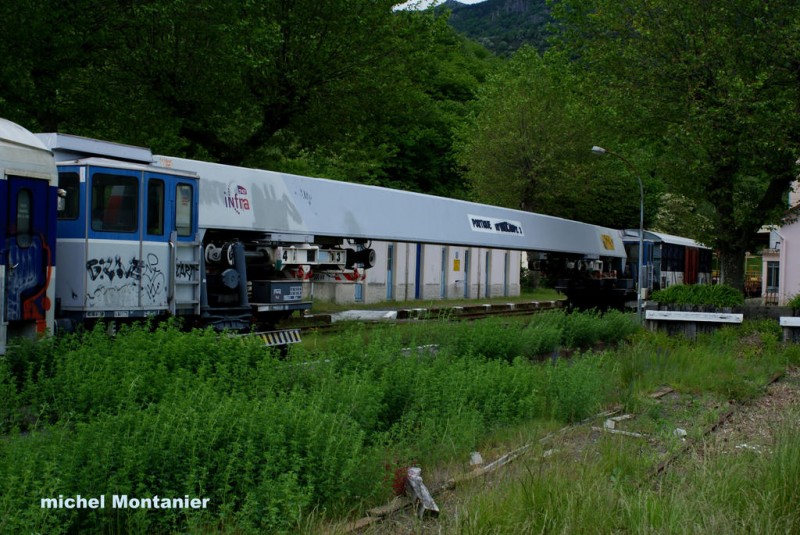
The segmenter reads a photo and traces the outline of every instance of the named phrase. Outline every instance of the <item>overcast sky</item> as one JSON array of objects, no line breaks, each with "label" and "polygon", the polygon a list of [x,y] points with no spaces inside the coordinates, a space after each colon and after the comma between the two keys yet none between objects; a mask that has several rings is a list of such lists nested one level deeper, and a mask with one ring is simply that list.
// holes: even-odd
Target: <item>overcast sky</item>
[{"label": "overcast sky", "polygon": [[[419,9],[423,9],[428,7],[433,4],[437,4],[445,2],[444,0],[409,0],[396,7],[399,9],[410,7]],[[480,3],[486,0],[456,0],[461,3],[466,4],[471,4]]]}]

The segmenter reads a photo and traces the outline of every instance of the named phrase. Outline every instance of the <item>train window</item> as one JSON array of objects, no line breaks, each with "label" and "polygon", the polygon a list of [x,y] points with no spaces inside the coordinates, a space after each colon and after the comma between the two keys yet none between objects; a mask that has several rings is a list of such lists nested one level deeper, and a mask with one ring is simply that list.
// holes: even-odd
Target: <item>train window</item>
[{"label": "train window", "polygon": [[65,191],[64,204],[63,210],[58,210],[58,220],[73,220],[78,218],[80,209],[80,203],[79,176],[77,172],[63,172],[59,174],[59,188]]},{"label": "train window", "polygon": [[23,248],[31,247],[32,239],[32,194],[30,190],[26,189],[20,189],[17,195],[16,232],[16,239],[18,247]]},{"label": "train window", "polygon": [[147,233],[151,235],[164,235],[164,198],[165,188],[164,181],[156,179],[150,179],[148,182],[147,205]]},{"label": "train window", "polygon": [[119,232],[136,232],[138,228],[138,182],[135,177],[100,173],[95,173],[93,177],[92,186],[92,229],[96,231]]},{"label": "train window", "polygon": [[184,237],[191,236],[192,232],[193,210],[192,206],[193,192],[193,186],[189,184],[178,184],[176,191],[176,227],[178,235]]}]

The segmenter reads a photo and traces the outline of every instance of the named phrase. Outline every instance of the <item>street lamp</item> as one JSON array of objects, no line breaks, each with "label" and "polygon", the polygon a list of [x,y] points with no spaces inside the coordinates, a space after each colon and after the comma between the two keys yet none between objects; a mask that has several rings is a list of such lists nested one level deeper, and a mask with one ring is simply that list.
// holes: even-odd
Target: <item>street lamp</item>
[{"label": "street lamp", "polygon": [[643,239],[644,193],[642,181],[638,172],[631,162],[619,154],[599,146],[593,146],[591,150],[594,154],[603,155],[608,154],[617,157],[626,164],[637,179],[639,184],[640,194],[640,212],[639,235],[638,265],[637,270],[638,274],[637,293],[637,314],[640,325],[643,321],[642,308],[643,274]]}]

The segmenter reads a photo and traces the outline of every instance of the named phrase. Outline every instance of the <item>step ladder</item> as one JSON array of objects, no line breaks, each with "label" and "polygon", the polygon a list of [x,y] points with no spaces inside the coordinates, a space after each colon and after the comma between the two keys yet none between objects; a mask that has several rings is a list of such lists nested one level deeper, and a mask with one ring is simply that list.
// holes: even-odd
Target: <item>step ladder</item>
[{"label": "step ladder", "polygon": [[198,239],[190,242],[177,240],[177,232],[173,231],[170,236],[170,277],[169,310],[172,315],[199,315],[201,302],[202,260],[202,244]]},{"label": "step ladder", "polygon": [[301,342],[300,329],[287,329],[287,330],[264,332],[253,333],[249,336],[255,336],[260,338],[267,347],[282,346]]}]

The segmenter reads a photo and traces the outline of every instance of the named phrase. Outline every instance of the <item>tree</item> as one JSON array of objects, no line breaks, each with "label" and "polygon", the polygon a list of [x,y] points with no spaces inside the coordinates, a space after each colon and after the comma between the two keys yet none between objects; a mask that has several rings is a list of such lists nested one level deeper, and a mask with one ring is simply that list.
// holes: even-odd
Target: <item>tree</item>
[{"label": "tree", "polygon": [[[614,138],[599,128],[605,108],[590,105],[582,82],[566,59],[556,54],[541,56],[533,49],[523,48],[495,75],[486,83],[473,107],[471,118],[459,132],[458,155],[475,194],[479,201],[619,228],[638,227],[640,202],[637,177],[617,161],[593,157],[590,150],[601,138],[612,143]],[[649,174],[642,177],[646,183],[648,214],[653,213],[661,187]]]},{"label": "tree", "polygon": [[463,189],[451,152],[451,131],[492,61],[488,53],[466,43],[435,13],[393,11],[393,0],[266,0],[257,2],[148,0],[140,2],[84,0],[62,3],[34,1],[4,3],[0,10],[0,51],[6,59],[0,69],[0,113],[35,130],[58,131],[153,147],[158,152],[228,163],[324,175],[344,179],[442,193]]},{"label": "tree", "polygon": [[696,202],[684,196],[670,193],[662,195],[660,206],[651,225],[652,230],[702,240],[702,237],[710,235],[712,231],[712,220],[713,214],[701,213]]},{"label": "tree", "polygon": [[104,64],[103,57],[115,50],[122,52],[119,36],[125,31],[126,25],[123,15],[114,3],[95,0],[77,0],[73,2],[52,2],[45,0],[32,0],[28,2],[5,2],[0,5],[0,52],[4,60],[0,64],[0,115],[35,130],[56,131],[67,124],[78,124],[71,119],[82,115],[93,100],[88,98],[97,87],[87,75],[87,68]]},{"label": "tree", "polygon": [[559,31],[556,47],[572,56],[593,85],[602,87],[607,99],[624,119],[620,124],[629,140],[653,144],[656,169],[665,177],[671,191],[696,201],[700,210],[713,212],[711,231],[698,238],[719,250],[724,282],[742,288],[744,256],[762,225],[776,221],[784,205],[784,196],[797,173],[796,161],[800,150],[800,5],[791,0],[553,0],[553,12]]}]

